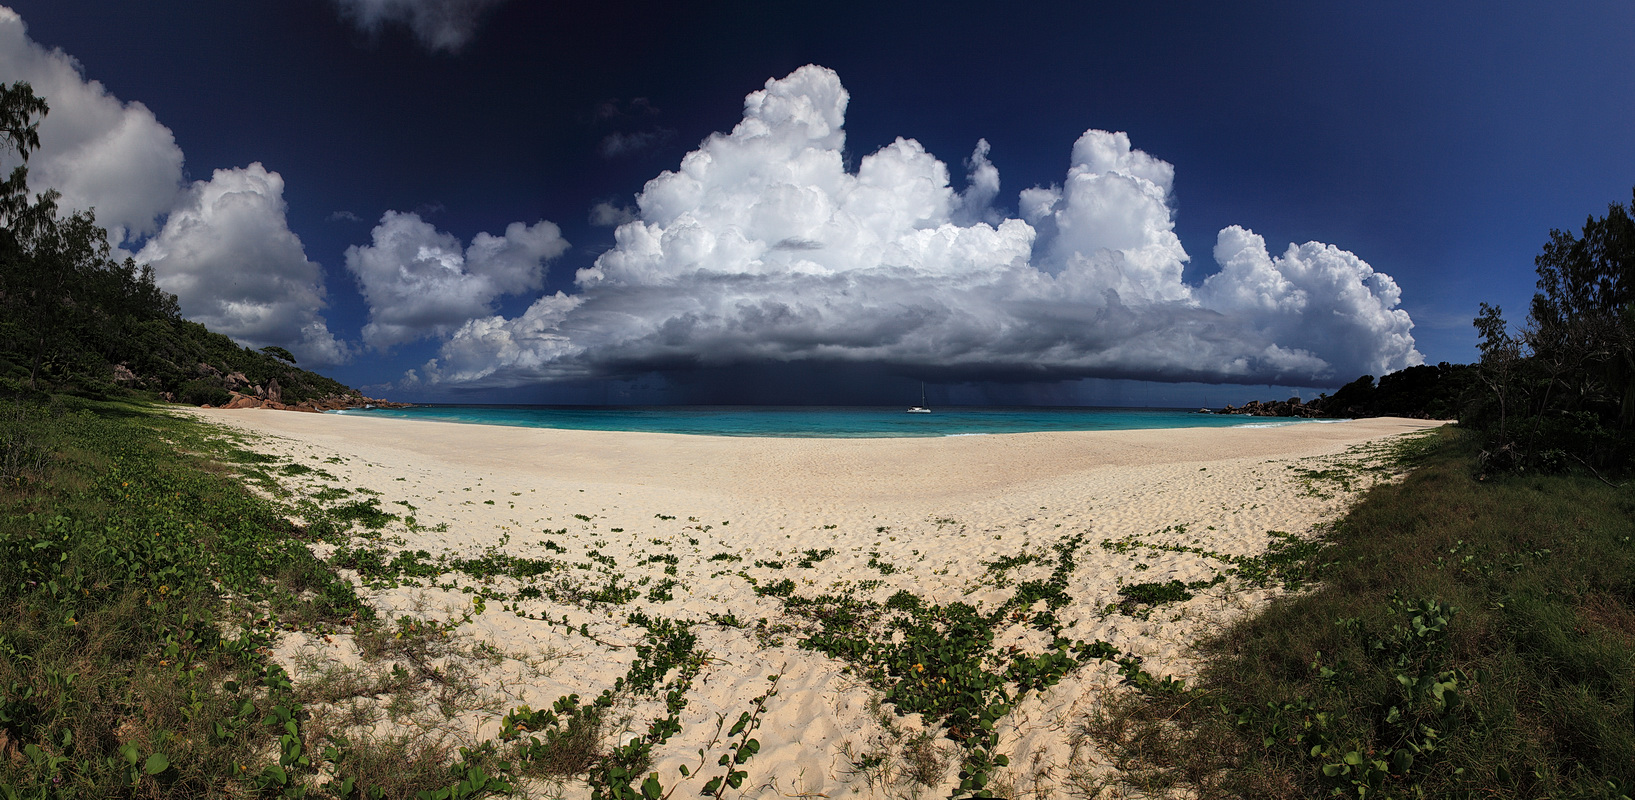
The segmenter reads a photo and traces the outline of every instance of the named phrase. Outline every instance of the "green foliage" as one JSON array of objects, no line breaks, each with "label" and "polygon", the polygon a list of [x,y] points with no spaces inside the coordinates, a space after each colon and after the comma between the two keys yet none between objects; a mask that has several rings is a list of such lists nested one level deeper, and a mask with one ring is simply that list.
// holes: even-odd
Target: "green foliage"
[{"label": "green foliage", "polygon": [[[1120,594],[1123,600],[1114,606],[1128,615],[1143,606],[1154,606],[1191,599],[1193,591],[1219,585],[1229,576],[1235,577],[1247,586],[1261,588],[1276,585],[1288,590],[1298,589],[1318,576],[1326,563],[1318,557],[1329,545],[1321,539],[1302,539],[1284,531],[1267,531],[1270,540],[1265,551],[1259,555],[1239,556],[1221,553],[1197,546],[1144,542],[1138,534],[1115,540],[1102,541],[1100,547],[1113,552],[1125,553],[1140,549],[1156,552],[1188,553],[1214,559],[1230,566],[1210,580],[1184,583],[1177,580],[1161,583],[1138,583],[1121,587]],[[1174,526],[1159,533],[1175,530],[1184,532],[1185,526]]]},{"label": "green foliage", "polygon": [[785,578],[763,586],[757,586],[753,589],[757,595],[785,598],[790,597],[796,587],[793,580]]},{"label": "green foliage", "polygon": [[1535,262],[1539,279],[1524,329],[1512,334],[1499,308],[1483,304],[1474,323],[1481,338],[1480,378],[1488,392],[1460,421],[1483,430],[1487,440],[1481,464],[1489,470],[1557,472],[1578,465],[1601,470],[1627,467],[1635,450],[1635,223],[1625,205],[1611,204],[1605,217],[1589,217],[1579,235],[1555,229]]},{"label": "green foliage", "polygon": [[1251,403],[1242,410],[1252,413],[1256,409],[1270,415],[1337,418],[1352,418],[1390,416],[1431,419],[1452,419],[1460,417],[1478,398],[1479,383],[1474,365],[1442,363],[1413,366],[1379,377],[1377,386],[1373,375],[1363,375],[1339,388],[1331,395],[1325,394],[1302,404],[1298,398],[1281,401]]},{"label": "green foliage", "polygon": [[292,365],[296,364],[297,360],[287,349],[276,346],[267,346],[260,348],[260,351],[275,357]]},{"label": "green foliage", "polygon": [[648,592],[647,598],[651,603],[668,602],[673,599],[673,589],[679,584],[675,579],[665,578],[655,582]]},{"label": "green foliage", "polygon": [[814,567],[816,563],[819,563],[836,554],[836,551],[832,548],[826,548],[820,551],[815,549],[809,549],[802,551],[802,558],[797,562],[800,567],[809,569]]},{"label": "green foliage", "polygon": [[883,575],[890,575],[896,573],[898,570],[896,566],[890,562],[880,560],[878,552],[870,552],[867,566],[877,570]]},{"label": "green foliage", "polygon": [[4,422],[0,427],[0,489],[15,487],[44,475],[56,445],[55,427],[47,417],[44,409],[18,402],[2,411]]},{"label": "green foliage", "polygon": [[1321,586],[1240,623],[1204,645],[1208,665],[1193,687],[1174,689],[1124,673],[1144,699],[1091,727],[1113,757],[1132,759],[1131,774],[1159,775],[1209,797],[1630,797],[1635,784],[1635,637],[1635,505],[1627,493],[1586,476],[1499,476],[1481,482],[1472,477],[1477,437],[1446,430],[1421,467],[1400,484],[1376,488],[1333,530],[1324,549],[1304,553],[1310,569],[1321,570]]},{"label": "green foliage", "polygon": [[293,626],[327,628],[370,616],[347,584],[314,559],[276,508],[183,451],[226,456],[221,444],[205,438],[199,426],[129,406],[90,405],[72,399],[51,408],[24,405],[17,412],[28,435],[53,455],[0,490],[0,616],[9,621],[0,635],[0,733],[17,757],[0,759],[0,783],[20,797],[194,797],[299,788],[291,775],[311,768],[286,674],[264,656],[272,629]]},{"label": "green foliage", "polygon": [[[22,162],[0,186],[0,393],[65,391],[97,399],[140,391],[153,398],[168,392],[184,402],[223,402],[230,388],[266,387],[276,379],[288,404],[356,393],[334,381],[294,367],[294,357],[279,346],[252,350],[180,317],[176,298],[157,288],[151,267],[111,258],[106,234],[89,211],[60,216],[54,190],[33,197],[27,186],[27,160],[38,144],[37,125],[49,108],[25,82],[0,86],[0,143],[20,156]],[[135,379],[115,382],[115,365],[128,369]]]},{"label": "green foliage", "polygon": [[218,382],[195,379],[181,384],[174,393],[176,397],[180,402],[192,405],[223,405],[231,399],[230,393]]},{"label": "green foliage", "polygon": [[[519,760],[532,766],[532,770],[544,775],[573,776],[587,773],[605,755],[601,750],[601,732],[608,704],[580,705],[578,694],[560,697],[550,710],[533,711],[526,706],[518,707],[503,718],[500,739],[504,741],[518,741],[516,750]],[[528,734],[525,741],[519,741],[524,734]]]},{"label": "green foliage", "polygon": [[[788,580],[770,587],[756,587],[759,594],[783,597],[786,609],[812,626],[799,645],[851,663],[900,714],[920,713],[927,723],[943,726],[946,736],[963,748],[958,797],[980,797],[994,770],[1009,763],[1006,757],[995,752],[999,742],[996,726],[1027,693],[1046,690],[1088,658],[1112,659],[1119,651],[1104,643],[1074,643],[1061,636],[1063,626],[1053,613],[1071,602],[1065,590],[1076,564],[1076,554],[1085,537],[1081,532],[1055,543],[1050,578],[1022,583],[1010,599],[985,615],[966,603],[934,605],[907,591],[897,591],[883,605],[846,595],[797,596]],[[1051,648],[1036,654],[994,646],[995,631],[1004,623],[1024,622],[1051,634]]]},{"label": "green foliage", "polygon": [[1120,587],[1119,593],[1123,599],[1118,607],[1126,614],[1133,614],[1140,606],[1153,606],[1188,600],[1194,596],[1190,585],[1179,580],[1171,580],[1163,583],[1146,583],[1128,584]]},{"label": "green foliage", "polygon": [[380,509],[378,499],[371,497],[365,499],[331,507],[328,511],[331,519],[338,521],[360,523],[368,530],[378,530],[398,517]]},{"label": "green foliage", "polygon": [[697,651],[697,639],[687,624],[665,619],[653,619],[639,613],[630,615],[630,621],[647,629],[646,641],[636,647],[637,656],[625,676],[617,680],[614,687],[603,692],[596,702],[610,707],[617,692],[626,691],[647,695],[664,694],[667,715],[653,721],[644,735],[631,738],[602,758],[589,775],[593,800],[659,800],[662,790],[656,774],[650,773],[637,789],[634,785],[651,760],[653,750],[681,730],[679,719],[687,704],[686,693],[705,663],[705,655]]},{"label": "green foliage", "polygon": [[1436,365],[1411,366],[1380,377],[1376,386],[1372,376],[1365,375],[1342,387],[1333,394],[1310,403],[1331,417],[1361,417],[1394,416],[1435,419],[1454,419],[1468,405],[1475,382],[1473,366],[1442,362]]},{"label": "green foliage", "polygon": [[1325,541],[1303,539],[1281,531],[1267,531],[1271,539],[1265,552],[1257,556],[1238,557],[1232,560],[1234,567],[1233,574],[1247,585],[1262,588],[1278,584],[1289,590],[1297,590],[1316,577],[1322,566],[1317,557],[1328,545]]},{"label": "green foliage", "polygon": [[29,153],[39,148],[38,129],[39,118],[48,113],[48,105],[44,98],[35,95],[29,83],[20,81],[5,87],[0,87],[0,145],[20,155],[26,160]]}]

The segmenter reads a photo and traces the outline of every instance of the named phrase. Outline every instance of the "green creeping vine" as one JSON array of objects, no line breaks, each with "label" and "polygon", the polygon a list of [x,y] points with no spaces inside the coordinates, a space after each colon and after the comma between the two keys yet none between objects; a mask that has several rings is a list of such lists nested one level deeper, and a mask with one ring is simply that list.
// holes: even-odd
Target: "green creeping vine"
[{"label": "green creeping vine", "polygon": [[1343,453],[1316,469],[1305,465],[1313,460],[1289,464],[1287,468],[1301,484],[1303,495],[1329,500],[1338,494],[1349,494],[1370,484],[1369,477],[1382,478],[1409,468],[1423,461],[1437,446],[1437,437],[1434,431],[1425,431],[1351,446]]},{"label": "green creeping vine", "polygon": [[983,562],[986,566],[996,588],[1003,588],[1008,585],[1007,573],[1012,569],[1039,561],[1041,557],[1036,554],[1025,552],[1013,555],[1002,556],[991,561]]},{"label": "green creeping vine", "polygon": [[[366,579],[436,578],[444,567],[523,578],[559,571],[556,561],[491,554],[430,564],[426,552],[389,553],[352,539],[353,523],[374,521],[375,500],[337,491],[327,499],[349,502],[337,515],[315,510],[304,529],[290,524],[288,509],[248,492],[234,475],[202,467],[210,456],[231,464],[273,463],[230,453],[200,425],[118,406],[104,414],[28,412],[29,433],[50,441],[54,459],[12,481],[0,494],[0,604],[9,622],[0,638],[0,735],[16,755],[0,759],[0,799],[33,800],[79,797],[177,797],[222,796],[383,798],[388,790],[370,782],[380,745],[332,735],[316,742],[290,676],[266,655],[278,631],[296,629],[328,634],[375,618],[335,566],[354,568]],[[599,797],[643,797],[629,786],[655,745],[675,733],[688,686],[704,662],[684,624],[631,618],[649,629],[635,664],[615,690],[663,695],[668,713],[646,735],[596,763]],[[502,759],[498,743],[490,740],[462,750],[439,784],[414,794],[415,800],[460,800],[512,792],[521,763]],[[605,587],[546,586],[581,602],[625,602],[637,592],[611,575]],[[334,564],[315,559],[307,545],[317,539],[341,544]],[[399,620],[397,633],[416,636],[455,625]],[[486,592],[473,597],[472,613],[482,613]]]},{"label": "green creeping vine", "polygon": [[899,570],[895,565],[888,561],[884,561],[880,560],[878,551],[870,551],[867,566],[877,570],[883,575],[890,575],[895,573]]},{"label": "green creeping vine", "polygon": [[[536,765],[541,773],[551,775],[574,775],[586,772],[593,768],[599,755],[597,749],[605,712],[612,703],[599,696],[591,705],[581,705],[579,695],[573,694],[559,698],[549,710],[534,711],[526,706],[517,707],[503,717],[499,739],[505,742],[515,742],[515,753],[522,763]],[[529,735],[526,741],[518,741],[524,734],[544,733],[543,743],[537,736]]]},{"label": "green creeping vine", "polygon": [[[775,674],[767,676],[770,686],[766,692],[752,700],[752,710],[743,712],[727,734],[726,749],[717,760],[716,765],[725,768],[724,772],[708,780],[699,794],[720,799],[728,788],[739,789],[747,775],[747,770],[739,769],[760,750],[760,743],[749,735],[760,726],[760,719],[768,699],[777,694],[776,685],[782,675]],[[700,758],[698,770],[703,772],[708,752],[721,742],[721,730],[725,724],[726,715],[720,715],[715,733],[708,744],[697,751]],[[694,773],[685,765],[680,765],[680,771],[684,778]],[[662,798],[668,798],[670,793],[666,792]]]},{"label": "green creeping vine", "polygon": [[762,586],[758,585],[754,586],[754,590],[757,595],[784,598],[789,598],[793,593],[796,587],[792,579],[785,578]]},{"label": "green creeping vine", "polygon": [[[1462,695],[1470,688],[1471,677],[1458,670],[1443,669],[1447,627],[1458,610],[1434,599],[1409,603],[1393,597],[1392,606],[1399,621],[1383,632],[1368,631],[1357,619],[1340,620],[1340,628],[1364,644],[1372,668],[1383,668],[1396,679],[1394,693],[1363,704],[1348,703],[1350,712],[1327,708],[1303,697],[1258,708],[1236,709],[1231,716],[1237,726],[1255,726],[1267,731],[1262,743],[1267,748],[1282,747],[1294,749],[1300,758],[1311,761],[1333,796],[1365,798],[1418,795],[1424,790],[1417,785],[1419,776],[1433,774],[1444,754],[1444,742],[1453,731],[1470,725]],[[1310,666],[1322,684],[1341,688],[1353,683],[1360,666],[1350,663],[1324,664],[1320,652]],[[1346,713],[1373,715],[1371,743],[1343,738],[1336,734]]]},{"label": "green creeping vine", "polygon": [[1223,574],[1217,574],[1212,580],[1203,581],[1183,582],[1177,579],[1166,582],[1153,582],[1123,585],[1118,592],[1124,598],[1116,606],[1118,610],[1127,615],[1135,615],[1142,606],[1154,607],[1173,602],[1181,602],[1192,598],[1194,591],[1209,588],[1224,582],[1227,577]]},{"label": "green creeping vine", "polygon": [[[653,722],[644,736],[634,738],[611,753],[600,768],[590,774],[593,800],[655,800],[660,789],[656,773],[650,773],[638,791],[630,785],[649,761],[654,748],[666,742],[681,729],[679,718],[687,703],[686,694],[707,659],[696,649],[697,637],[689,631],[689,624],[666,619],[652,619],[634,612],[629,620],[648,629],[648,642],[637,646],[637,657],[625,676],[598,698],[597,702],[611,705],[613,696],[623,688],[639,694],[655,694],[663,690],[667,715]],[[658,683],[673,670],[677,673],[667,683]]]},{"label": "green creeping vine", "polygon": [[[1323,566],[1313,557],[1329,545],[1322,539],[1306,540],[1284,531],[1267,531],[1270,541],[1262,555],[1236,556],[1217,552],[1202,547],[1171,544],[1158,544],[1142,541],[1142,534],[1133,534],[1117,540],[1102,541],[1099,545],[1105,550],[1122,554],[1138,549],[1157,552],[1193,554],[1225,563],[1231,566],[1208,581],[1133,584],[1121,588],[1122,601],[1106,610],[1110,613],[1114,608],[1130,615],[1143,605],[1152,606],[1189,599],[1192,591],[1220,584],[1229,576],[1235,577],[1246,585],[1261,588],[1278,585],[1289,591],[1297,590],[1318,576]],[[1170,533],[1185,534],[1186,526],[1170,526],[1151,535]]]},{"label": "green creeping vine", "polygon": [[[573,775],[587,772],[594,800],[656,800],[666,796],[656,773],[649,773],[639,786],[632,786],[650,761],[653,750],[681,730],[680,714],[687,704],[686,693],[707,659],[697,650],[697,640],[687,623],[632,613],[628,621],[648,629],[646,641],[636,646],[637,656],[627,673],[585,706],[575,694],[559,698],[550,710],[535,711],[522,705],[503,718],[500,741],[514,743],[514,751],[521,764],[536,766],[548,774]],[[667,715],[651,722],[646,733],[605,754],[596,753],[596,739],[604,716],[622,692],[651,696],[663,692]],[[542,742],[534,733],[544,733]],[[675,676],[661,683],[673,671]],[[751,747],[744,758],[754,754]]]},{"label": "green creeping vine", "polygon": [[0,734],[12,755],[0,759],[0,798],[201,796],[244,793],[269,776],[260,754],[271,751],[298,761],[260,722],[284,704],[279,688],[288,680],[265,656],[272,631],[283,629],[331,630],[372,615],[346,582],[313,556],[280,509],[207,462],[244,462],[199,426],[127,405],[72,411],[59,407],[20,407],[12,435],[28,434],[50,458],[24,464],[0,491],[0,613],[7,621],[0,642]]},{"label": "green creeping vine", "polygon": [[[782,597],[787,611],[812,625],[800,645],[855,664],[864,678],[881,691],[899,714],[920,713],[931,724],[942,725],[948,738],[961,745],[963,753],[957,797],[979,797],[995,769],[1009,764],[1006,756],[995,752],[999,739],[996,725],[1028,692],[1045,690],[1090,657],[1112,660],[1119,652],[1105,643],[1074,643],[1060,636],[1064,626],[1054,613],[1071,602],[1065,590],[1075,567],[1075,556],[1086,535],[1081,533],[1058,542],[1050,578],[1020,583],[1011,599],[985,615],[968,604],[929,605],[909,592],[899,591],[882,604],[831,594],[808,598],[781,591],[783,587],[756,587],[759,594]],[[1024,622],[1053,635],[1052,648],[1035,655],[994,647],[995,629],[1003,622]],[[1032,609],[1042,600],[1046,608],[1037,612]]]}]

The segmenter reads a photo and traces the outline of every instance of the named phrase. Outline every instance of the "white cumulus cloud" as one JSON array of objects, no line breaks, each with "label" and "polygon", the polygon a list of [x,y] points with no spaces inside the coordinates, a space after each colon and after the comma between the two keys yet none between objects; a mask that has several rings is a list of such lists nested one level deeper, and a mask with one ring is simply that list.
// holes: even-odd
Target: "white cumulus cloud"
[{"label": "white cumulus cloud", "polygon": [[1171,165],[1132,147],[1127,135],[1090,129],[1075,143],[1066,179],[1053,198],[1032,194],[1029,210],[1036,220],[1047,221],[1055,235],[1039,258],[1045,268],[1062,278],[1063,288],[1092,303],[1115,295],[1120,302],[1140,304],[1159,302],[1186,303],[1191,295],[1181,279],[1184,264],[1189,258],[1173,230],[1172,212],[1168,204],[1175,172]]},{"label": "white cumulus cloud", "polygon": [[502,4],[506,0],[335,0],[342,15],[362,30],[374,34],[387,24],[400,24],[406,26],[423,46],[429,49],[456,52],[462,49],[474,36],[484,16],[492,9]]},{"label": "white cumulus cloud", "polygon": [[346,252],[346,266],[358,282],[370,309],[370,320],[362,331],[364,343],[379,349],[433,335],[444,335],[473,318],[492,314],[492,303],[501,296],[539,289],[544,279],[544,262],[557,257],[569,247],[555,224],[542,221],[531,226],[518,222],[510,224],[502,236],[478,233],[467,248],[449,233],[439,231],[415,214],[387,211],[372,232],[372,245],[350,247]]},{"label": "white cumulus cloud", "polygon": [[1237,225],[1220,230],[1214,254],[1222,270],[1206,279],[1198,292],[1203,304],[1250,325],[1272,341],[1291,342],[1309,338],[1322,344],[1327,358],[1351,368],[1338,378],[1364,373],[1378,375],[1422,362],[1410,333],[1413,324],[1407,312],[1397,307],[1402,292],[1391,276],[1379,272],[1352,253],[1322,243],[1290,244],[1281,257],[1271,258],[1262,237]]},{"label": "white cumulus cloud", "polygon": [[210,181],[196,181],[170,213],[163,229],[136,254],[137,261],[153,265],[158,286],[177,295],[183,315],[251,346],[279,345],[292,350],[305,364],[326,365],[346,360],[348,349],[331,334],[319,312],[326,303],[321,266],[307,259],[300,239],[286,226],[283,178],[255,162],[250,167],[215,171]]},{"label": "white cumulus cloud", "polygon": [[591,225],[601,227],[615,227],[637,219],[635,208],[616,204],[610,201],[600,201],[593,205],[589,214],[589,221]]},{"label": "white cumulus cloud", "polygon": [[120,101],[98,81],[85,79],[79,62],[59,49],[47,49],[29,39],[23,19],[11,9],[0,6],[0,74],[6,82],[25,81],[48,102],[49,112],[39,124],[40,148],[30,159],[30,187],[39,192],[49,187],[61,193],[59,207],[69,211],[95,208],[98,223],[109,230],[111,244],[118,246],[132,237],[150,234],[177,201],[182,177],[183,154],[170,131],[142,103]]},{"label": "white cumulus cloud", "polygon": [[959,196],[955,221],[961,224],[984,221],[997,225],[1002,220],[990,206],[1000,192],[999,171],[988,158],[992,146],[984,139],[980,139],[967,163],[967,187]]},{"label": "white cumulus cloud", "polygon": [[613,247],[576,275],[576,292],[544,297],[519,318],[473,317],[455,330],[434,359],[415,372],[417,381],[472,386],[517,385],[536,380],[773,363],[867,363],[922,374],[933,371],[974,379],[1140,378],[1157,380],[1325,385],[1421,363],[1396,283],[1349,252],[1314,241],[1271,259],[1260,237],[1235,226],[1222,231],[1215,255],[1223,270],[1197,286],[1181,279],[1188,256],[1173,229],[1174,166],[1133,147],[1126,134],[1090,129],[1074,144],[1062,184],[1025,190],[1017,197],[1021,218],[1001,218],[992,209],[1000,178],[984,140],[968,160],[964,191],[953,188],[946,165],[906,137],[860,158],[854,173],[844,166],[846,92],[834,71],[808,65],[746,97],[743,118],[730,132],[712,135],[637,195],[636,218],[618,226]]},{"label": "white cumulus cloud", "polygon": [[287,226],[282,177],[257,163],[243,168],[216,170],[210,180],[183,185],[183,154],[170,131],[141,103],[120,101],[99,82],[86,77],[78,61],[60,50],[49,50],[29,39],[22,19],[9,8],[0,7],[0,75],[7,81],[26,80],[51,109],[39,125],[40,147],[28,163],[31,189],[60,191],[59,207],[65,212],[94,209],[119,257],[140,246],[135,258],[154,266],[159,286],[177,295],[183,315],[248,345],[284,345],[307,363],[326,366],[346,359],[349,348],[334,338],[320,312],[325,307],[322,268],[306,258],[301,241]]}]

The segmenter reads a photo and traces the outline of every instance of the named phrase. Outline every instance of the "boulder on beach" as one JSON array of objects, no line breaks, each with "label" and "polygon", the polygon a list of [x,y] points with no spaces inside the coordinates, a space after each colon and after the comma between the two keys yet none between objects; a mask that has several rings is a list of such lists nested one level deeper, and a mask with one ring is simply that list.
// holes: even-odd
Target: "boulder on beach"
[{"label": "boulder on beach", "polygon": [[229,409],[260,408],[264,403],[259,399],[251,396],[240,394],[235,392],[230,402],[223,406],[222,408]]}]

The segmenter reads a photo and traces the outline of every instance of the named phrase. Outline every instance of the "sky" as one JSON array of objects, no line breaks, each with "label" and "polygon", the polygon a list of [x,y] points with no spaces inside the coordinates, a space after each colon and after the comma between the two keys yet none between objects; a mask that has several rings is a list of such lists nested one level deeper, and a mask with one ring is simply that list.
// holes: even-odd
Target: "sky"
[{"label": "sky", "polygon": [[1328,391],[1361,375],[1474,358],[1476,304],[1498,304],[1519,324],[1534,288],[1533,260],[1554,228],[1575,230],[1635,187],[1635,6],[1628,3],[939,3],[551,3],[528,0],[250,0],[228,3],[13,0],[0,15],[0,81],[28,80],[51,105],[29,173],[33,188],[59,190],[64,209],[93,208],[117,255],[150,265],[186,315],[251,346],[285,346],[302,364],[375,395],[410,401],[627,404],[910,404],[993,404],[1210,406]]}]

